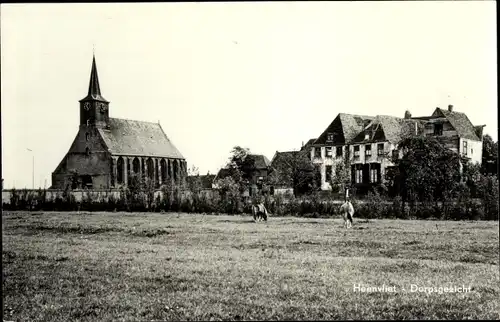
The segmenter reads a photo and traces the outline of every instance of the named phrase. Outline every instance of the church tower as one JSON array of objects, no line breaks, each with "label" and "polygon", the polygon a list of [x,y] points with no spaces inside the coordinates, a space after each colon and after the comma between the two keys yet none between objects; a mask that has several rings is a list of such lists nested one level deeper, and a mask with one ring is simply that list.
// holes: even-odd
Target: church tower
[{"label": "church tower", "polygon": [[90,79],[88,93],[86,97],[79,101],[80,103],[80,126],[88,126],[107,127],[109,123],[109,103],[101,94],[95,58],[95,54],[93,58]]}]

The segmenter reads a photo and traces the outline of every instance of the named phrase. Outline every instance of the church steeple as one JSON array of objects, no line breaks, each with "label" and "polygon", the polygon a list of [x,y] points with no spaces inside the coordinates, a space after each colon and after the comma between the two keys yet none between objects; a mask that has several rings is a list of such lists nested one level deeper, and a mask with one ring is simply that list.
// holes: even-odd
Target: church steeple
[{"label": "church steeple", "polygon": [[109,119],[109,102],[101,94],[97,70],[95,56],[93,55],[92,65],[89,86],[87,96],[80,101],[80,125],[86,125],[107,126]]},{"label": "church steeple", "polygon": [[95,58],[95,55],[93,55],[93,59],[92,64],[90,79],[88,91],[88,95],[83,99],[80,101],[89,100],[94,100],[104,102],[108,102],[101,94],[98,76]]}]

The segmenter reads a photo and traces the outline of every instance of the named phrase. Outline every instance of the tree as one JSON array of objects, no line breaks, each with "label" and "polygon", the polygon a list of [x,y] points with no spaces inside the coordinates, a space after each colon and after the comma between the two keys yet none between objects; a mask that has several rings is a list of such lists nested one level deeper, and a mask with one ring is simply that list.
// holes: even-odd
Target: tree
[{"label": "tree", "polygon": [[195,194],[199,193],[202,189],[203,186],[201,178],[199,174],[199,169],[193,165],[192,167],[188,169],[188,178],[187,182],[188,188],[191,192]]},{"label": "tree", "polygon": [[239,184],[244,183],[248,183],[249,178],[250,176],[249,172],[250,164],[250,160],[246,157],[250,154],[250,150],[247,148],[243,148],[239,146],[235,146],[231,151],[231,155],[230,156],[226,167],[229,171],[230,176],[232,177],[235,183]]},{"label": "tree", "polygon": [[399,143],[399,147],[403,152],[403,157],[400,159],[394,158],[392,161],[396,164],[397,170],[394,178],[399,187],[400,193],[404,204],[405,200],[418,201],[444,200],[453,196],[456,194],[460,178],[460,169],[459,171],[460,158],[458,154],[448,149],[432,137],[406,137]]},{"label": "tree", "polygon": [[273,185],[285,185],[293,187],[295,195],[298,195],[311,192],[318,188],[320,183],[320,174],[318,166],[313,164],[308,157],[307,151],[295,151],[293,152],[288,152],[280,153],[274,163],[270,179],[270,183]]},{"label": "tree", "polygon": [[346,146],[345,152],[343,157],[341,161],[336,163],[335,165],[333,178],[331,178],[330,183],[332,188],[336,187],[337,191],[344,192],[346,188],[351,188],[352,184],[351,173],[351,163],[349,146]]},{"label": "tree", "polygon": [[486,134],[483,138],[482,164],[481,171],[484,174],[497,174],[498,158],[498,141],[495,143],[490,135]]}]

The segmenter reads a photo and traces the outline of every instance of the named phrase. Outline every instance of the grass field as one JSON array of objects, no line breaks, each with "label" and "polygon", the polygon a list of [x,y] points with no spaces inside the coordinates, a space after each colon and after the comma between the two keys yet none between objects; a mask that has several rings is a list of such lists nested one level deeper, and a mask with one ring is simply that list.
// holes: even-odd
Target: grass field
[{"label": "grass field", "polygon": [[[453,222],[437,221],[355,220],[353,228],[346,231],[340,219],[272,218],[267,222],[253,223],[248,216],[222,216],[174,214],[124,213],[56,213],[4,212],[2,217],[3,241],[2,259],[3,269],[3,312],[5,321],[112,321],[203,320],[423,319],[500,319],[499,244],[498,222]],[[439,293],[411,292],[412,284],[422,287],[471,287],[469,292]],[[390,287],[397,292],[362,292],[353,290],[357,284],[364,287]]]}]

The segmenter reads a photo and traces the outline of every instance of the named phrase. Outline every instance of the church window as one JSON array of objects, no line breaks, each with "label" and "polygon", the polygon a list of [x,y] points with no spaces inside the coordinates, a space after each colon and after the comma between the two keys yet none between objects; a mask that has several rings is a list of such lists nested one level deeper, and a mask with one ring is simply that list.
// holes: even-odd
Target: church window
[{"label": "church window", "polygon": [[85,135],[86,141],[89,141],[90,134],[87,132]]},{"label": "church window", "polygon": [[87,152],[85,152],[88,157],[90,154],[90,149],[87,147],[85,151]]}]

